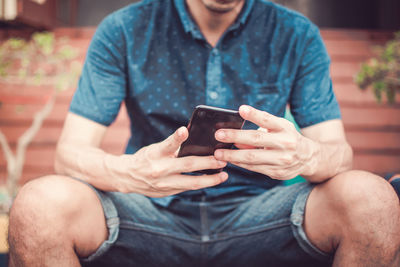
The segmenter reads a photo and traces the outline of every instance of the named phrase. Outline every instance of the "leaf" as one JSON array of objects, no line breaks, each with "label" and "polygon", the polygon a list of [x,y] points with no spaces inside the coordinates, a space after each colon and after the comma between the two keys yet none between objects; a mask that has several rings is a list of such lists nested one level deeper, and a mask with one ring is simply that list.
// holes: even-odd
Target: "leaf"
[{"label": "leaf", "polygon": [[386,95],[389,103],[392,104],[395,102],[395,98],[396,94],[395,88],[391,86],[389,86],[386,91]]},{"label": "leaf", "polygon": [[394,55],[395,57],[396,42],[395,41],[389,42],[388,43],[382,54],[382,59],[385,61],[390,62],[394,60],[396,60],[395,59]]},{"label": "leaf", "polygon": [[381,103],[382,101],[382,95],[381,91],[376,89],[375,87],[373,90],[373,91],[378,103]]},{"label": "leaf", "polygon": [[57,91],[62,92],[60,91],[64,91],[70,88],[70,82],[69,84],[70,79],[70,75],[68,73],[64,73],[60,75],[59,75],[57,79],[56,86]]},{"label": "leaf", "polygon": [[48,32],[40,32],[32,34],[32,38],[33,42],[38,46],[41,52],[45,55],[50,55],[54,50],[54,33]]},{"label": "leaf", "polygon": [[43,69],[38,69],[35,74],[34,79],[34,85],[39,86],[42,82],[43,78],[45,75],[45,73]]},{"label": "leaf", "polygon": [[385,95],[389,103],[394,103],[396,100],[396,95],[400,90],[400,32],[395,34],[395,39],[388,42],[383,46],[377,46],[374,50],[378,57],[373,57],[361,65],[359,73],[354,78],[355,83],[363,90],[371,86],[374,94],[378,102],[382,102],[382,95]]},{"label": "leaf", "polygon": [[374,93],[379,103],[381,103],[382,99],[382,92],[386,90],[387,88],[386,83],[382,81],[376,81],[375,83],[374,81],[373,85]]},{"label": "leaf", "polygon": [[24,69],[19,69],[18,74],[18,78],[21,79],[25,79],[27,76],[27,71],[24,67]]},{"label": "leaf", "polygon": [[18,38],[10,38],[7,43],[10,47],[11,49],[15,50],[19,50],[23,48],[27,45],[27,42],[25,40]]},{"label": "leaf", "polygon": [[6,62],[2,61],[4,62],[0,62],[0,77],[4,77],[3,78],[7,76],[8,72],[7,71],[10,66],[10,62]]},{"label": "leaf", "polygon": [[30,59],[26,57],[21,60],[21,65],[23,68],[27,68],[28,67],[30,63]]},{"label": "leaf", "polygon": [[367,85],[366,80],[365,73],[360,71],[354,78],[354,82],[362,89],[366,89]]},{"label": "leaf", "polygon": [[70,46],[63,46],[59,51],[59,55],[61,60],[70,60],[77,57],[78,53],[77,53],[76,49],[74,49]]},{"label": "leaf", "polygon": [[18,105],[15,107],[15,111],[18,115],[19,114],[23,112],[24,112],[25,108],[23,105]]}]

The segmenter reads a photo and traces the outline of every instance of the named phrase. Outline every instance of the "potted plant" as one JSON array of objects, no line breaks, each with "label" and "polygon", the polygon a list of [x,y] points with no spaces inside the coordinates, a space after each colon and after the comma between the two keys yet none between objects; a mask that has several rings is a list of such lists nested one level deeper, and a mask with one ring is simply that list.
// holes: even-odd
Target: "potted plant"
[{"label": "potted plant", "polygon": [[355,81],[360,88],[364,90],[368,88],[371,88],[378,102],[381,102],[384,95],[388,103],[393,104],[396,99],[396,94],[400,92],[400,32],[395,34],[395,38],[383,46],[376,47],[377,56],[372,58],[366,62],[362,64],[361,69],[355,78]]},{"label": "potted plant", "polygon": [[[11,38],[0,43],[0,82],[4,84],[15,85],[15,89],[29,87],[29,89],[39,89],[42,87],[51,87],[50,94],[45,96],[46,101],[40,109],[34,114],[32,123],[21,136],[17,140],[15,152],[14,153],[6,137],[0,129],[0,145],[7,163],[7,171],[6,184],[0,187],[0,214],[6,214],[5,219],[0,218],[0,222],[3,221],[8,222],[7,215],[13,199],[17,193],[18,183],[22,175],[26,151],[28,147],[41,127],[44,121],[52,111],[58,93],[75,86],[81,71],[81,61],[77,60],[78,50],[70,46],[66,38],[56,37],[53,33],[47,32],[39,32],[33,34],[29,40],[17,38]],[[0,235],[6,235],[4,230],[0,230]],[[2,249],[0,244],[0,253]]]}]

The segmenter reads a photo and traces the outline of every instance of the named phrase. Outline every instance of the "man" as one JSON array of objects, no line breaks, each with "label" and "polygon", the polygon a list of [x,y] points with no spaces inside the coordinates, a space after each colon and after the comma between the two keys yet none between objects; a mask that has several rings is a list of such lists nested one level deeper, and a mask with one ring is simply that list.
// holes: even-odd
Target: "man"
[{"label": "man", "polygon": [[[32,181],[22,188],[14,203],[10,217],[10,266],[186,266],[350,266],[399,266],[400,214],[398,199],[390,185],[379,177],[360,171],[350,171],[353,153],[346,141],[338,107],[329,76],[329,60],[317,28],[302,16],[264,0],[146,0],[110,15],[99,27],[90,46],[82,76],[58,145],[56,163],[57,174]],[[185,126],[192,110],[198,103],[239,110],[241,116],[249,122],[243,130],[220,129],[214,136],[220,141],[237,144],[238,149],[216,151],[214,156],[176,158],[176,152],[189,134]],[[105,153],[99,147],[108,126],[116,118],[121,101],[125,101],[131,120],[132,137],[129,142],[126,155],[116,156]],[[300,135],[291,123],[282,118],[287,102],[302,131]],[[279,182],[302,174],[309,182],[283,188]],[[217,169],[227,165],[225,171],[218,174],[198,176],[183,174],[203,169]]]}]

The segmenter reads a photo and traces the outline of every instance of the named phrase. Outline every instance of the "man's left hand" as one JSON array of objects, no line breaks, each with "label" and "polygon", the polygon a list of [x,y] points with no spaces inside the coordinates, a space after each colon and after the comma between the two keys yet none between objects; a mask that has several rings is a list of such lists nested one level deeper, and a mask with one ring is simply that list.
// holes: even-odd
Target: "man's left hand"
[{"label": "man's left hand", "polygon": [[219,149],[215,151],[215,156],[218,160],[231,162],[233,164],[249,170],[267,175],[273,179],[286,180],[296,177],[298,175],[311,175],[317,161],[316,156],[318,154],[319,144],[305,137],[298,132],[293,124],[286,119],[277,117],[263,111],[258,110],[249,106],[241,106],[239,110],[240,115],[246,120],[250,121],[260,127],[258,130],[245,130],[221,129],[216,132],[215,137],[218,141],[229,143],[233,143],[240,149],[236,150]]}]

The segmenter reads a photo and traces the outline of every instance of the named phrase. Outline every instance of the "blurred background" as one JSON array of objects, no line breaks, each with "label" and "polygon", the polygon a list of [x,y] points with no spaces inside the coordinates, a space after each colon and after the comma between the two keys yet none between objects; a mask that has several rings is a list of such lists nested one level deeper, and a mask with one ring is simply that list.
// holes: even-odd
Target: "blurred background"
[{"label": "blurred background", "polygon": [[[131,0],[46,0],[0,0],[0,13],[4,23],[7,25],[24,25],[40,27],[71,26],[95,26],[109,13],[137,1]],[[274,0],[272,1],[296,10],[304,14],[320,27],[336,28],[367,29],[391,29],[395,30],[400,28],[400,1],[396,0]]]},{"label": "blurred background", "polygon": [[[3,57],[0,63],[0,132],[4,133],[10,151],[15,152],[20,137],[31,125],[34,114],[43,108],[56,91],[55,105],[26,148],[26,155],[22,155],[25,160],[18,184],[42,175],[54,172],[52,164],[54,157],[54,150],[75,85],[64,86],[63,90],[55,90],[56,85],[60,88],[60,82],[72,81],[72,77],[68,78],[64,74],[73,72],[69,69],[59,70],[59,65],[73,64],[82,65],[89,42],[99,22],[108,14],[136,1],[124,0],[0,0],[0,41],[4,42],[17,37],[29,41],[33,33],[45,30],[51,33],[35,38],[46,45],[45,50],[54,51],[49,54],[44,53],[42,58],[34,57],[35,53],[23,54],[25,62],[6,64],[3,56],[11,53],[9,47],[0,52]],[[376,90],[361,91],[355,81],[356,76],[362,68],[362,63],[369,61],[376,55],[375,46],[382,45],[394,38],[395,31],[400,29],[400,0],[275,0],[275,2],[296,10],[306,15],[321,28],[321,32],[332,60],[331,73],[336,94],[342,109],[343,117],[348,138],[355,151],[355,168],[367,170],[384,176],[387,172],[400,172],[400,118],[399,97],[395,95],[393,103],[388,104],[385,97],[378,103]],[[123,152],[125,143],[120,140],[127,140],[129,135],[127,118],[125,112],[121,112],[120,116],[107,135],[102,148],[109,152],[118,154]],[[61,58],[55,53],[62,53],[64,61],[58,62],[56,74],[47,80],[55,82],[42,84],[33,81],[38,75],[35,70],[44,59]],[[10,161],[0,152],[0,184],[5,182],[10,174]],[[7,71],[1,66],[15,66]],[[30,64],[34,67],[20,68]],[[26,72],[31,68],[31,73]]]},{"label": "blurred background", "polygon": [[[276,0],[272,2],[278,3],[299,11],[308,17],[320,27],[341,28],[380,29],[400,29],[400,1],[396,0]],[[97,0],[95,5],[93,5],[93,0],[79,0],[76,18],[76,25],[81,26],[95,26],[107,14],[132,2],[128,0],[116,0],[112,1],[102,0]],[[69,0],[62,0],[60,4],[65,6],[61,9],[66,10],[65,8],[68,4]],[[63,16],[65,22],[65,12],[60,11]]]},{"label": "blurred background", "polygon": [[[60,135],[66,113],[76,85],[75,70],[82,66],[89,43],[98,23],[108,14],[135,1],[121,0],[0,0],[0,145],[4,153],[0,152],[0,213],[7,213],[7,205],[2,206],[12,194],[9,188],[10,180],[15,180],[15,185],[11,184],[14,189],[29,180],[48,174],[54,173],[53,164],[56,143]],[[367,170],[383,176],[390,172],[400,172],[400,97],[393,90],[400,91],[400,77],[393,76],[398,80],[396,89],[387,91],[388,86],[379,79],[369,87],[360,77],[366,73],[374,73],[373,68],[362,63],[388,61],[400,71],[400,42],[393,41],[385,48],[387,42],[394,39],[394,33],[400,30],[400,0],[275,0],[275,2],[296,10],[304,14],[321,28],[321,33],[332,60],[331,73],[335,92],[341,107],[347,137],[355,152],[354,168]],[[121,113],[106,135],[102,148],[109,153],[122,154],[129,135],[129,122],[123,106]],[[40,112],[40,123],[32,128],[33,117]],[[0,219],[0,236],[5,234]],[[0,239],[0,252],[6,252],[8,248],[2,248]],[[359,85],[363,85],[367,90],[361,90]],[[49,33],[38,34],[44,30]],[[292,119],[288,112],[287,118]],[[42,113],[45,108],[47,114]],[[2,188],[7,186],[8,190]]]},{"label": "blurred background", "polygon": [[[375,90],[361,91],[355,81],[356,74],[360,72],[362,64],[376,55],[375,46],[382,45],[394,38],[394,32],[400,29],[400,0],[275,0],[275,2],[296,10],[304,14],[319,26],[332,60],[331,73],[336,94],[340,104],[348,138],[355,151],[355,168],[368,170],[381,175],[391,172],[400,171],[400,112],[398,96],[394,96],[395,102],[389,105],[383,96],[382,103],[378,103]],[[38,37],[43,42],[55,42],[54,47],[69,48],[61,52],[71,57],[57,64],[65,65],[71,61],[82,65],[89,42],[99,22],[109,13],[137,1],[123,0],[0,0],[0,39],[3,43],[11,38],[20,37],[30,40],[32,34],[45,30],[50,32],[52,36]],[[63,73],[70,73],[72,70],[59,70],[58,76],[53,76],[54,83],[39,84],[32,79],[37,73],[26,73],[23,79],[17,79],[4,77],[0,63],[0,132],[4,133],[11,151],[15,152],[20,136],[30,127],[34,114],[42,108],[54,94],[54,89]],[[57,93],[55,105],[32,140],[26,148],[25,160],[19,184],[36,177],[54,172],[52,164],[54,156],[54,150],[75,86],[71,85]],[[107,135],[103,145],[104,149],[112,153],[123,153],[125,143],[120,141],[129,137],[127,118],[125,112],[121,112],[120,116]],[[10,161],[0,152],[0,184],[6,180],[9,173],[7,167]],[[30,55],[23,55],[34,65],[43,61],[46,56],[38,60]],[[59,58],[55,53],[47,55],[47,58]],[[25,69],[17,69],[13,72],[24,73]],[[3,55],[10,51],[4,50]],[[11,69],[8,74],[14,74]]]}]

